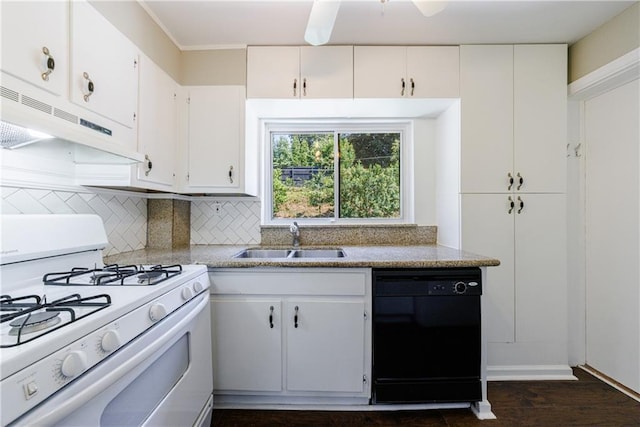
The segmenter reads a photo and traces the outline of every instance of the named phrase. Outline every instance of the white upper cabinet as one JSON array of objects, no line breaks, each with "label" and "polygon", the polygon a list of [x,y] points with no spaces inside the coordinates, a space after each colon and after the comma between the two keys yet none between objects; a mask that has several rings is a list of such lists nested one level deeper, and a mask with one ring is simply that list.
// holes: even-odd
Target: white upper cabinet
[{"label": "white upper cabinet", "polygon": [[141,56],[140,63],[138,137],[138,151],[145,156],[145,162],[136,166],[138,186],[154,189],[169,191],[173,190],[176,163],[177,117],[177,95],[178,87],[177,83],[146,56]]},{"label": "white upper cabinet", "polygon": [[354,98],[459,98],[459,48],[455,46],[433,46],[413,47],[391,46],[354,46]]},{"label": "white upper cabinet", "polygon": [[296,98],[353,98],[353,46],[321,46],[317,47],[303,46],[301,47],[248,47],[247,52],[247,98],[272,98],[277,99]]},{"label": "white upper cabinet", "polygon": [[[525,192],[566,192],[567,98],[567,45],[515,45],[514,50],[514,162],[513,171],[523,177],[523,182],[519,190]],[[515,181],[520,184],[518,176]]]},{"label": "white upper cabinet", "polygon": [[2,3],[1,12],[2,43],[1,47],[2,57],[1,66],[2,70],[16,77],[59,96],[67,93],[69,72],[68,65],[68,36],[69,8],[68,3],[63,1],[31,2],[8,1]]},{"label": "white upper cabinet", "polygon": [[244,187],[244,164],[243,160],[244,148],[244,121],[245,91],[244,86],[198,86],[189,88],[188,121],[188,145],[186,182],[184,182],[184,192],[197,193],[205,192],[209,193],[242,192]]},{"label": "white upper cabinet", "polygon": [[138,82],[138,49],[102,15],[86,1],[72,1],[71,6],[71,101],[78,105],[130,128],[136,127]]},{"label": "white upper cabinet", "polygon": [[461,90],[461,136],[462,140],[461,161],[461,192],[466,193],[534,192],[564,192],[566,179],[566,84],[567,50],[566,45],[492,45],[488,46],[461,46],[460,84]]}]

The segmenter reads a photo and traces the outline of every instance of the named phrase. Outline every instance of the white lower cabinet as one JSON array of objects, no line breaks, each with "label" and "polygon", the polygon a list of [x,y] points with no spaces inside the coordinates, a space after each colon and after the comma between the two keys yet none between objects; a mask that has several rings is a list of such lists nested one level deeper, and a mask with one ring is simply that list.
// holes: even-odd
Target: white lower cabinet
[{"label": "white lower cabinet", "polygon": [[310,403],[319,398],[328,403],[367,403],[370,395],[371,335],[370,319],[371,303],[370,269],[257,269],[217,270],[210,272],[211,284],[214,390],[218,402],[268,403]]}]

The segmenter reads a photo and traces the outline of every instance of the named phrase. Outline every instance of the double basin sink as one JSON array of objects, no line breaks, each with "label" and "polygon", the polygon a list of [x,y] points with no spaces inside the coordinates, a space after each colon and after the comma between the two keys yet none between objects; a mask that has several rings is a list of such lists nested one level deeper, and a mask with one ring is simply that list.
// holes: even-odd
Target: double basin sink
[{"label": "double basin sink", "polygon": [[309,258],[341,258],[345,257],[345,253],[343,249],[317,248],[291,249],[273,249],[251,248],[242,251],[234,256],[234,258],[261,258],[284,259]]}]

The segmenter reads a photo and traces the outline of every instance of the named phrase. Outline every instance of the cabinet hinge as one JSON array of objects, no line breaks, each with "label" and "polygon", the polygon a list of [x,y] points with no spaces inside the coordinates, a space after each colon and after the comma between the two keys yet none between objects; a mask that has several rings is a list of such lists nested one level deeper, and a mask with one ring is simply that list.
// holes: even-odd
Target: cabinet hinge
[{"label": "cabinet hinge", "polygon": [[365,385],[368,381],[367,376],[365,375],[363,375],[363,382]]},{"label": "cabinet hinge", "polygon": [[188,173],[186,176],[186,180],[189,181],[190,177],[190,176]]},{"label": "cabinet hinge", "polygon": [[190,97],[187,97],[186,101],[188,105],[189,103],[190,105]]},{"label": "cabinet hinge", "polygon": [[368,314],[365,310],[364,315],[364,319],[367,320],[368,318]]},{"label": "cabinet hinge", "polygon": [[137,59],[134,59],[133,64],[133,68],[136,69],[138,64],[138,63]]}]

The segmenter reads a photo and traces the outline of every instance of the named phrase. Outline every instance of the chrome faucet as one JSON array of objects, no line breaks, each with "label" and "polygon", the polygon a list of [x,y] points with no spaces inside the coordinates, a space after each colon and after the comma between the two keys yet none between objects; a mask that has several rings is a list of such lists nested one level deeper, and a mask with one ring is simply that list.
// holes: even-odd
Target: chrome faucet
[{"label": "chrome faucet", "polygon": [[290,226],[289,230],[292,235],[293,241],[293,245],[295,248],[299,247],[300,243],[300,230],[298,224],[294,221],[292,225]]}]

